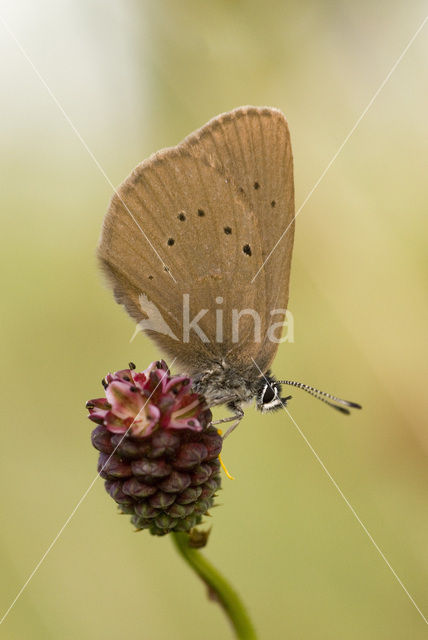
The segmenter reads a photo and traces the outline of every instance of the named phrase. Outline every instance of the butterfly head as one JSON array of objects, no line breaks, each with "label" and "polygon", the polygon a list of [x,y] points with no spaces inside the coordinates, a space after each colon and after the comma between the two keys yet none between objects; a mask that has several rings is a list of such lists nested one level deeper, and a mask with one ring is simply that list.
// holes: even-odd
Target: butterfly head
[{"label": "butterfly head", "polygon": [[283,408],[287,405],[287,401],[292,397],[289,396],[282,398],[280,394],[282,389],[281,385],[269,372],[259,379],[256,394],[256,405],[257,409],[264,413],[277,410]]}]

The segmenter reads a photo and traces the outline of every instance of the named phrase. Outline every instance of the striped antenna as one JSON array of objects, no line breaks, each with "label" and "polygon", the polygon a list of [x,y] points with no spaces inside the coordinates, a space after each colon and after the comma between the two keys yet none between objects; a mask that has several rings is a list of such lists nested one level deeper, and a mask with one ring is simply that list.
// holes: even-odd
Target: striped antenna
[{"label": "striped antenna", "polygon": [[[287,380],[280,380],[279,383],[295,387],[301,389],[335,409],[345,414],[350,414],[349,408],[362,409],[361,405],[356,403],[339,398],[333,395],[300,382]],[[344,406],[337,406],[338,404]]]}]

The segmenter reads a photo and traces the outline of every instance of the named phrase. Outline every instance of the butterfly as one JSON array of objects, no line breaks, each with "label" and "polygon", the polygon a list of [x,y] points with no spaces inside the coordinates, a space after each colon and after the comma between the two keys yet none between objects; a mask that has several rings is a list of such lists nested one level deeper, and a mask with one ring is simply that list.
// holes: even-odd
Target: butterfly
[{"label": "butterfly", "polygon": [[176,146],[159,151],[137,166],[114,194],[104,220],[98,251],[98,258],[116,299],[146,334],[192,378],[195,390],[205,395],[210,406],[227,405],[233,414],[222,421],[233,421],[232,430],[244,414],[242,405],[254,399],[259,411],[266,412],[284,407],[291,396],[281,397],[282,384],[299,387],[344,413],[359,406],[298,382],[276,379],[270,370],[280,342],[280,330],[286,323],[295,216],[294,199],[293,158],[288,125],[283,113],[276,108],[245,106],[217,116]]}]

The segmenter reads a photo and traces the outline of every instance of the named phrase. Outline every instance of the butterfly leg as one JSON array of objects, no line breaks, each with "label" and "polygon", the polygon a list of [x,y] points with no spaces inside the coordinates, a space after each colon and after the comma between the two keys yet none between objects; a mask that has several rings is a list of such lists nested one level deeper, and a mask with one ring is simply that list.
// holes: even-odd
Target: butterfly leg
[{"label": "butterfly leg", "polygon": [[242,419],[244,414],[242,412],[242,415],[228,428],[223,437],[223,440],[237,427]]},{"label": "butterfly leg", "polygon": [[240,406],[236,405],[230,406],[234,413],[232,416],[212,422],[213,425],[216,425],[224,423],[233,422],[233,423],[227,430],[223,437],[224,440],[238,425],[244,416],[244,412]]}]

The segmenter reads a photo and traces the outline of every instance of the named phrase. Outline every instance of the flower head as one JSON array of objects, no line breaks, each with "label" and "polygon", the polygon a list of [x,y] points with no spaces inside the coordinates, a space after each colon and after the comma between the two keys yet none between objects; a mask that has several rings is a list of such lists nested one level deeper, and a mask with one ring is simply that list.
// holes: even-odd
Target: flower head
[{"label": "flower head", "polygon": [[106,397],[88,401],[89,418],[99,425],[92,431],[92,444],[100,452],[98,469],[108,492],[118,504],[122,512],[131,514],[131,520],[138,529],[149,529],[152,534],[162,535],[171,531],[188,531],[200,522],[203,516],[213,504],[215,494],[220,486],[219,459],[222,441],[215,428],[211,426],[211,413],[203,396],[192,391],[192,380],[185,376],[171,376],[165,361],[156,361],[143,372],[136,372],[134,366],[106,376],[103,382]]}]

